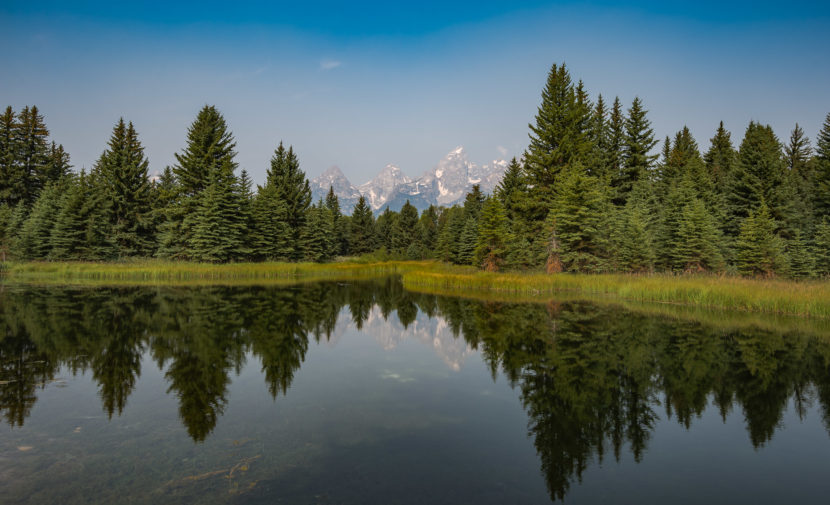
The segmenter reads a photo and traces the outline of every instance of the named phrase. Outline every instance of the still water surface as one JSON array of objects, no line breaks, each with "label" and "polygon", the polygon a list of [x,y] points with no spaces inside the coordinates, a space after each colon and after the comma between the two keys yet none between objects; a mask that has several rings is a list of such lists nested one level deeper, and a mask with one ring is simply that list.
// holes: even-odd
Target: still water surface
[{"label": "still water surface", "polygon": [[323,283],[289,287],[108,288],[0,287],[0,503],[272,503],[327,504],[494,503],[828,503],[830,482],[830,337],[817,333],[766,329],[651,315],[585,302],[518,304],[473,301],[406,292],[395,279],[362,283]]}]

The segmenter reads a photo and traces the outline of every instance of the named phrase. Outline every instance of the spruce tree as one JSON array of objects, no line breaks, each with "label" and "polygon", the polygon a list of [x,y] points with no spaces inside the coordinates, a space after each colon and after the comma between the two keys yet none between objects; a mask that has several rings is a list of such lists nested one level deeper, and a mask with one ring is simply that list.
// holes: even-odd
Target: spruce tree
[{"label": "spruce tree", "polygon": [[591,114],[591,119],[589,131],[589,136],[593,150],[591,155],[590,168],[590,173],[601,178],[608,178],[610,181],[611,169],[610,162],[611,158],[610,153],[611,131],[608,119],[608,112],[602,94],[598,95],[597,102]]},{"label": "spruce tree", "polygon": [[18,162],[17,155],[20,150],[18,143],[18,132],[16,116],[11,106],[8,106],[0,117],[0,204],[6,204],[9,208],[13,208],[21,201],[25,182]]},{"label": "spruce tree", "polygon": [[718,191],[722,193],[726,191],[726,183],[737,160],[737,155],[731,141],[731,135],[724,127],[723,121],[721,121],[715,134],[710,141],[711,145],[709,149],[704,156],[705,164],[715,183]]},{"label": "spruce tree", "polygon": [[478,235],[474,255],[474,264],[487,271],[498,271],[505,262],[508,244],[510,240],[507,218],[499,199],[492,197],[486,200],[482,208],[478,226]]},{"label": "spruce tree", "polygon": [[674,265],[684,272],[695,272],[714,271],[722,269],[724,265],[724,261],[718,246],[720,242],[719,231],[713,218],[707,209],[703,201],[694,197],[685,207],[678,231],[678,239],[673,250]]},{"label": "spruce tree", "polygon": [[405,254],[412,243],[419,239],[416,235],[418,228],[418,210],[407,200],[403,206],[392,228],[392,246],[393,250],[399,253]]},{"label": "spruce tree", "polygon": [[438,238],[438,210],[434,205],[430,205],[420,216],[418,226],[418,233],[425,257],[429,257],[433,256]]},{"label": "spruce tree", "polygon": [[50,181],[56,181],[69,174],[71,167],[69,154],[64,149],[63,145],[52,142],[50,148],[48,162],[43,175],[45,180]]},{"label": "spruce tree", "polygon": [[481,191],[480,184],[475,184],[469,193],[465,196],[465,200],[463,206],[467,218],[477,219],[480,213],[485,200],[485,196]]},{"label": "spruce tree", "polygon": [[88,217],[83,211],[89,207],[85,206],[89,191],[87,177],[83,169],[79,176],[71,178],[67,188],[60,200],[59,208],[50,237],[51,245],[51,252],[50,257],[57,260],[81,260],[85,259]]},{"label": "spruce tree", "polygon": [[440,227],[436,249],[436,253],[439,260],[450,262],[459,263],[459,245],[466,221],[463,209],[457,205],[445,210],[443,214],[445,216],[442,220],[444,224]]},{"label": "spruce tree", "polygon": [[276,189],[276,197],[284,202],[286,206],[286,222],[290,235],[290,242],[294,245],[291,259],[298,260],[304,256],[300,245],[303,241],[301,236],[305,227],[306,216],[311,205],[311,192],[309,184],[304,172],[300,168],[299,161],[291,146],[286,150],[281,142],[271,158],[270,168],[267,173],[266,185],[274,185]]},{"label": "spruce tree", "polygon": [[[164,222],[161,226],[159,255],[175,259],[193,259],[193,241],[196,223],[205,221],[198,214],[205,204],[201,194],[211,182],[223,179],[222,173],[235,170],[235,142],[223,117],[214,106],[206,106],[201,109],[193,123],[188,128],[187,143],[183,151],[176,154],[177,164],[172,168],[177,184],[177,195],[173,204],[167,209]],[[203,233],[207,225],[203,225]]]},{"label": "spruce tree", "polygon": [[815,274],[815,259],[812,253],[811,249],[802,235],[800,230],[796,230],[792,239],[787,242],[787,255],[789,259],[789,273],[791,277],[799,279],[813,277]]},{"label": "spruce tree", "polygon": [[825,217],[830,217],[830,113],[828,113],[816,141],[816,160],[817,164],[815,173],[813,186],[814,190],[814,208],[816,215],[816,220],[820,221]]},{"label": "spruce tree", "polygon": [[341,212],[338,198],[334,192],[331,185],[325,201],[325,204],[329,211],[332,218],[332,223],[333,237],[332,237],[334,252],[335,255],[347,255],[349,251],[349,231],[346,225],[347,221]]},{"label": "spruce tree", "polygon": [[286,202],[279,197],[277,187],[271,183],[264,186],[260,186],[253,201],[253,209],[254,233],[252,244],[254,254],[258,259],[275,260],[287,260],[296,257],[296,251],[300,249],[300,245],[293,236],[288,224],[288,208]]},{"label": "spruce tree", "polygon": [[777,226],[766,204],[763,199],[757,212],[751,211],[749,216],[745,219],[741,226],[741,231],[736,244],[737,254],[737,267],[742,274],[747,275],[769,277],[786,272],[786,260],[782,243],[780,239],[775,232]]},{"label": "spruce tree", "polygon": [[51,250],[51,234],[59,209],[60,200],[66,186],[65,182],[48,182],[33,205],[31,212],[23,224],[19,234],[18,248],[15,252],[15,256],[21,258],[42,260],[47,258]]},{"label": "spruce tree", "polygon": [[648,272],[653,269],[656,258],[654,241],[654,218],[650,203],[650,186],[645,182],[641,182],[634,189],[624,207],[617,213],[615,226],[612,231],[616,264],[618,269],[637,273]]},{"label": "spruce tree", "polygon": [[542,102],[537,111],[534,124],[530,125],[530,143],[526,156],[526,169],[533,188],[534,198],[544,204],[549,199],[550,191],[555,185],[558,175],[568,164],[575,162],[587,162],[592,149],[589,132],[587,128],[589,112],[584,101],[580,103],[566,67],[553,64],[548,76],[542,95]]},{"label": "spruce tree", "polygon": [[792,218],[790,203],[783,198],[782,188],[785,181],[786,170],[782,154],[782,147],[771,127],[751,122],[748,127],[739,151],[738,160],[730,181],[730,189],[727,195],[728,230],[734,233],[735,229],[750,212],[757,209],[762,201],[765,201],[771,215],[779,227],[786,228]]},{"label": "spruce tree", "polygon": [[784,148],[784,157],[787,168],[792,172],[804,175],[807,168],[808,162],[812,154],[812,150],[809,139],[797,122],[790,136],[789,142]]},{"label": "spruce tree", "polygon": [[636,97],[628,111],[625,123],[625,132],[624,147],[621,171],[613,182],[616,192],[615,203],[623,205],[636,182],[648,178],[656,155],[649,154],[657,142],[654,138],[654,134],[650,121],[646,118],[647,112],[638,96]]},{"label": "spruce tree", "polygon": [[302,246],[305,255],[304,257],[307,261],[322,262],[329,260],[332,256],[333,249],[332,236],[332,222],[331,213],[321,201],[308,210],[308,217],[301,234]]},{"label": "spruce tree", "polygon": [[815,264],[815,273],[820,276],[825,277],[830,276],[830,218],[824,217],[820,223],[816,227],[813,239],[813,247]]},{"label": "spruce tree", "polygon": [[506,171],[501,180],[496,187],[494,193],[495,197],[499,199],[505,211],[506,217],[512,221],[518,219],[521,212],[522,202],[526,197],[527,191],[527,183],[523,168],[514,156],[510,162]]},{"label": "spruce tree", "polygon": [[625,126],[626,120],[622,110],[622,106],[619,97],[615,97],[609,118],[609,131],[608,148],[606,153],[609,176],[612,181],[618,178],[622,173],[623,169],[625,142]]},{"label": "spruce tree", "polygon": [[121,118],[115,126],[107,147],[97,162],[95,167],[103,183],[109,203],[108,208],[109,230],[119,257],[144,256],[152,254],[155,244],[155,231],[153,227],[153,216],[151,186],[148,173],[148,161],[132,123],[127,123]]},{"label": "spruce tree", "polygon": [[398,218],[398,214],[390,210],[388,205],[376,220],[376,236],[379,247],[383,248],[388,252],[392,252],[394,248],[395,232],[396,225],[395,224]]},{"label": "spruce tree", "polygon": [[367,203],[365,197],[361,195],[353,210],[350,225],[351,249],[354,254],[361,254],[374,251],[376,247],[375,224],[373,214],[370,207]]},{"label": "spruce tree", "polygon": [[238,190],[238,182],[233,172],[234,166],[230,160],[225,160],[222,166],[212,172],[207,186],[197,197],[199,201],[193,224],[193,235],[189,243],[188,255],[197,261],[212,262],[225,262],[237,259],[244,254],[244,240],[245,224],[239,213],[240,196]]},{"label": "spruce tree", "polygon": [[48,141],[49,132],[45,125],[43,117],[36,106],[26,107],[22,109],[18,116],[16,127],[17,146],[16,161],[19,165],[18,174],[20,181],[21,199],[28,204],[32,204],[38,197],[45,184],[51,180],[48,176],[50,171],[50,151]]},{"label": "spruce tree", "polygon": [[458,251],[455,260],[456,264],[467,265],[472,265],[475,258],[475,252],[477,244],[478,230],[478,222],[472,217],[467,217],[464,222],[464,225],[458,241]]},{"label": "spruce tree", "polygon": [[[545,240],[547,244],[551,243],[550,237],[555,234],[559,250],[559,258],[564,269],[570,271],[596,272],[608,269],[608,238],[607,219],[610,212],[607,190],[598,178],[585,174],[581,166],[577,165],[568,169],[563,175],[547,221]],[[547,261],[549,265],[551,250],[547,250]]]}]

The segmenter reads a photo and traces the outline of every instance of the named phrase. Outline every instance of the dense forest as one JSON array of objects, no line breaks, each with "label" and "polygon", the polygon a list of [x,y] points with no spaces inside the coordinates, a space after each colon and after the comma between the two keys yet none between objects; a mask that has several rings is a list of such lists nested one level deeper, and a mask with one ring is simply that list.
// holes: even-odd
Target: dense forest
[{"label": "dense forest", "polygon": [[387,210],[376,217],[363,197],[348,216],[342,212],[333,190],[324,201],[313,202],[307,178],[292,147],[276,147],[263,185],[255,187],[246,171],[237,169],[234,137],[219,110],[205,105],[187,131],[187,144],[159,177],[150,179],[148,162],[133,124],[119,119],[103,153],[89,172],[73,173],[67,152],[52,140],[38,107],[24,107],[18,114],[9,106],[0,117],[0,249],[4,258],[19,260],[71,260],[102,261],[152,257],[207,262],[252,261],[328,261],[341,256],[370,255],[379,258],[431,258],[488,269],[544,269],[548,272],[725,272],[745,275],[805,278],[830,275],[830,113],[813,146],[798,123],[783,143],[769,126],[751,121],[737,146],[721,121],[704,153],[686,126],[663,141],[661,154],[643,102],[637,97],[625,111],[618,98],[609,106],[601,95],[592,101],[582,81],[574,83],[564,65],[553,65],[542,93],[542,100],[530,129],[530,143],[521,159],[513,159],[494,195],[485,195],[475,186],[461,206],[428,208],[420,214],[408,201],[399,212]]}]

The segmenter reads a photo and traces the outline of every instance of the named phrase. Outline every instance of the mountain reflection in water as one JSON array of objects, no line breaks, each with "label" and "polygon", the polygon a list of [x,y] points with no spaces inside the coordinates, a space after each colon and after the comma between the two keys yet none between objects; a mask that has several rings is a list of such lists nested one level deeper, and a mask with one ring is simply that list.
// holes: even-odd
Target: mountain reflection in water
[{"label": "mountain reflection in water", "polygon": [[303,365],[311,341],[335,345],[348,325],[371,335],[387,350],[406,339],[415,339],[433,348],[450,369],[457,371],[478,352],[496,380],[502,374],[519,393],[551,499],[563,499],[591,462],[618,458],[627,446],[636,461],[645,457],[658,419],[672,419],[689,430],[706,409],[716,409],[724,420],[733,410],[743,413],[749,443],[757,449],[773,439],[790,402],[800,419],[815,406],[830,429],[830,338],[756,328],[740,329],[635,313],[618,307],[582,302],[528,304],[475,301],[407,292],[395,278],[375,282],[310,284],[291,287],[194,287],[68,288],[6,287],[0,294],[0,416],[12,427],[24,426],[41,392],[63,373],[90,374],[97,386],[103,410],[110,418],[123,414],[140,377],[143,357],[149,356],[163,373],[170,394],[178,399],[179,418],[195,443],[207,440],[225,411],[232,374],[238,374],[252,355],[261,362],[262,375],[272,398],[289,394],[294,376]]}]

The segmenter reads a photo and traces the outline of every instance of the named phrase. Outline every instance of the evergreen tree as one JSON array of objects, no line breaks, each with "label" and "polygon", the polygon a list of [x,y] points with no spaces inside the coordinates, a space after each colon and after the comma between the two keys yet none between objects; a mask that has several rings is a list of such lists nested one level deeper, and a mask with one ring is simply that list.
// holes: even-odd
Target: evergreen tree
[{"label": "evergreen tree", "polygon": [[271,183],[264,186],[260,186],[253,201],[253,232],[252,244],[255,256],[261,259],[272,260],[285,260],[296,257],[296,251],[300,249],[300,244],[295,241],[288,224],[288,208],[286,202],[279,197],[276,186]]},{"label": "evergreen tree", "polygon": [[592,112],[589,133],[589,137],[593,147],[593,151],[591,157],[591,174],[601,178],[608,178],[610,181],[611,169],[610,163],[611,157],[610,149],[611,139],[611,131],[608,119],[608,112],[602,94],[597,97],[597,102]]},{"label": "evergreen tree", "polygon": [[556,243],[556,247],[549,247],[547,253],[547,265],[552,263],[551,253],[557,254],[564,270],[594,272],[608,269],[607,254],[607,217],[610,211],[607,198],[608,192],[597,177],[586,175],[580,165],[568,169],[563,175],[547,221],[546,234],[546,244]]},{"label": "evergreen tree", "polygon": [[0,243],[0,249],[2,249],[2,254],[7,254],[12,257],[17,257],[19,249],[20,233],[29,215],[29,210],[25,203],[21,201],[15,207],[10,210],[9,217],[2,235],[2,243]]},{"label": "evergreen tree", "polygon": [[418,229],[418,210],[407,200],[403,206],[392,228],[392,249],[397,252],[402,253],[406,253],[411,244],[419,238],[415,235]]},{"label": "evergreen tree", "polygon": [[798,173],[803,175],[807,175],[803,173],[807,170],[808,162],[812,154],[812,150],[809,140],[804,133],[803,129],[797,123],[791,133],[789,142],[784,148],[784,157],[786,166],[791,172]]},{"label": "evergreen tree", "polygon": [[559,173],[571,162],[587,162],[592,146],[587,128],[589,112],[584,102],[579,101],[569,73],[564,65],[558,66],[554,64],[549,72],[546,84],[542,94],[542,102],[537,111],[534,124],[530,125],[530,143],[526,156],[526,169],[533,188],[534,198],[544,205],[549,199]]},{"label": "evergreen tree", "polygon": [[480,213],[485,200],[485,196],[481,191],[480,185],[475,184],[470,192],[466,195],[463,207],[467,218],[477,219]]},{"label": "evergreen tree", "polygon": [[504,263],[506,258],[507,248],[510,238],[507,219],[503,208],[498,198],[491,197],[486,200],[483,206],[479,220],[477,241],[474,253],[474,264],[488,271],[498,271]]},{"label": "evergreen tree", "polygon": [[53,141],[50,146],[48,163],[44,171],[44,179],[48,181],[56,181],[69,174],[71,167],[69,154],[64,149],[63,145],[57,145]]},{"label": "evergreen tree", "polygon": [[815,234],[813,240],[813,244],[815,272],[818,275],[823,277],[830,276],[830,218],[824,217],[820,223],[816,227]]},{"label": "evergreen tree", "polygon": [[726,182],[731,174],[731,172],[737,161],[737,155],[731,141],[731,135],[724,127],[722,120],[714,136],[710,141],[711,146],[704,156],[704,160],[707,168],[720,192],[726,191]]},{"label": "evergreen tree", "polygon": [[458,206],[454,206],[444,211],[443,226],[440,227],[436,249],[437,258],[441,260],[455,263],[459,263],[459,245],[466,221],[463,209]]},{"label": "evergreen tree", "polygon": [[334,255],[347,255],[349,252],[349,238],[347,222],[341,212],[338,198],[334,192],[331,185],[325,201],[325,204],[331,214],[333,222],[332,221],[333,238],[332,236]]},{"label": "evergreen tree", "polygon": [[433,255],[438,239],[438,211],[434,205],[430,205],[421,215],[418,226],[420,240],[424,253],[424,257],[429,257]]},{"label": "evergreen tree", "polygon": [[648,178],[656,156],[649,154],[657,142],[654,138],[654,134],[650,121],[646,118],[647,111],[643,107],[642,101],[637,96],[628,111],[625,123],[625,132],[624,147],[621,171],[614,180],[614,185],[616,192],[615,204],[623,205],[627,199],[628,194],[636,182]]},{"label": "evergreen tree", "polygon": [[830,113],[828,113],[816,140],[816,160],[817,164],[815,173],[813,186],[814,190],[814,208],[817,220],[821,220],[824,217],[830,216]]},{"label": "evergreen tree", "polygon": [[787,255],[789,259],[789,272],[792,277],[797,279],[813,277],[815,274],[815,260],[809,246],[802,235],[800,230],[796,230],[792,239],[788,241],[787,248]]},{"label": "evergreen tree", "polygon": [[790,202],[784,201],[782,187],[785,181],[785,165],[781,154],[782,148],[771,127],[750,122],[740,148],[737,163],[733,170],[727,199],[728,225],[726,229],[731,233],[735,233],[737,227],[750,213],[758,208],[761,201],[765,201],[772,218],[777,221],[777,225],[786,228],[792,218],[791,213]]},{"label": "evergreen tree", "polygon": [[114,128],[106,149],[96,163],[96,168],[104,185],[108,206],[109,232],[117,249],[117,255],[121,257],[150,255],[154,248],[153,216],[151,186],[148,174],[148,161],[144,155],[144,151],[132,123],[126,124],[122,117]]},{"label": "evergreen tree", "polygon": [[394,248],[395,224],[398,218],[397,214],[386,207],[377,220],[376,225],[376,235],[379,247],[382,247],[391,252]]},{"label": "evergreen tree", "polygon": [[225,172],[230,168],[232,174],[236,167],[235,158],[235,143],[223,117],[214,106],[205,105],[200,111],[188,130],[187,143],[182,153],[176,153],[177,163],[172,169],[177,181],[177,195],[173,204],[167,209],[164,222],[161,227],[159,255],[175,259],[186,259],[193,258],[194,249],[203,249],[192,244],[197,223],[202,222],[202,244],[207,243],[206,231],[208,226],[198,214],[207,205],[201,194],[213,181],[220,185],[228,183]]},{"label": "evergreen tree", "polygon": [[678,231],[678,239],[673,251],[674,265],[686,272],[699,272],[720,270],[724,265],[723,257],[720,253],[718,246],[720,242],[719,231],[714,220],[701,199],[693,198],[685,207]]},{"label": "evergreen tree", "polygon": [[[304,233],[306,217],[311,205],[311,192],[309,184],[304,172],[300,168],[299,161],[291,146],[286,150],[281,141],[271,160],[271,166],[267,173],[267,185],[274,185],[276,189],[276,197],[286,203],[286,221],[290,235],[290,243],[299,245],[304,242],[300,236]],[[298,260],[304,256],[301,247],[295,246],[290,259]]]},{"label": "evergreen tree", "polygon": [[86,244],[87,229],[89,217],[84,212],[87,208],[86,203],[89,191],[87,176],[83,170],[77,178],[71,178],[67,188],[60,200],[59,208],[50,237],[51,247],[51,258],[59,260],[83,260],[87,251]]},{"label": "evergreen tree", "polygon": [[510,162],[506,171],[501,180],[496,187],[494,194],[499,200],[503,207],[507,218],[512,221],[518,219],[521,212],[522,202],[526,197],[527,191],[527,183],[523,168],[514,156]]},{"label": "evergreen tree", "polygon": [[616,261],[618,269],[637,273],[648,272],[653,269],[656,258],[653,234],[653,220],[649,202],[650,195],[647,183],[642,182],[634,188],[625,205],[617,215],[617,222],[612,233],[614,240]]},{"label": "evergreen tree", "polygon": [[459,237],[458,246],[458,252],[456,256],[455,262],[464,265],[472,265],[475,258],[475,252],[477,244],[478,230],[477,220],[472,217],[467,217],[464,222],[464,226]]},{"label": "evergreen tree", "polygon": [[608,149],[606,154],[609,177],[613,180],[619,177],[623,170],[625,142],[625,126],[626,120],[623,113],[621,104],[619,97],[615,97],[609,118],[609,132]]},{"label": "evergreen tree", "polygon": [[200,111],[194,121],[188,129],[187,136],[187,144],[182,153],[175,153],[177,163],[172,169],[179,182],[183,195],[188,197],[197,195],[206,188],[215,172],[229,162],[235,170],[236,165],[233,161],[236,154],[234,150],[236,145],[232,134],[229,130],[222,114],[213,105],[205,105]]},{"label": "evergreen tree", "polygon": [[16,116],[11,106],[8,106],[0,117],[0,204],[5,204],[10,208],[14,208],[22,199],[24,180],[21,169],[17,161],[17,154],[20,150],[18,143],[18,133]]},{"label": "evergreen tree", "polygon": [[49,134],[41,114],[36,106],[24,107],[18,116],[16,146],[18,150],[15,157],[19,167],[18,174],[22,183],[18,186],[21,191],[21,199],[28,204],[33,203],[38,197],[45,184],[51,180],[48,176],[50,171],[50,151],[47,139]]},{"label": "evergreen tree", "polygon": [[301,234],[302,245],[306,260],[316,262],[323,262],[329,260],[332,256],[333,247],[332,238],[332,222],[331,213],[321,200],[317,205],[312,206],[308,211],[308,217]]},{"label": "evergreen tree", "polygon": [[66,185],[58,182],[48,182],[33,205],[31,212],[22,226],[15,256],[28,259],[46,259],[51,250],[51,234],[59,209],[60,198],[64,191]]},{"label": "evergreen tree", "polygon": [[193,236],[189,245],[189,256],[198,261],[211,262],[225,262],[237,259],[244,255],[245,222],[240,214],[240,198],[238,182],[233,172],[235,167],[230,160],[225,160],[220,168],[211,172],[207,187],[198,196],[199,202],[193,225]]},{"label": "evergreen tree", "polygon": [[376,248],[375,225],[373,214],[371,209],[367,203],[365,197],[361,195],[353,210],[350,224],[351,246],[352,253],[357,254],[361,254],[371,252]]},{"label": "evergreen tree", "polygon": [[742,274],[768,277],[785,272],[786,262],[782,242],[775,232],[776,225],[766,204],[762,199],[758,212],[750,211],[750,215],[744,221],[741,226],[741,231],[736,245],[737,251],[737,267]]}]

